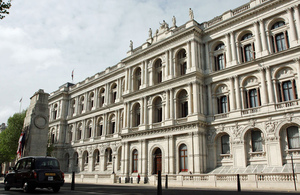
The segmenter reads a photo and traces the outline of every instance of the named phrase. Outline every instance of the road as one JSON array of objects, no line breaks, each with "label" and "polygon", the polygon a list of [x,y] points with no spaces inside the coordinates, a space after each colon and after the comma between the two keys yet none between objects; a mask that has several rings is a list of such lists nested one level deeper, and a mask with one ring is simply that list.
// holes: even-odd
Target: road
[{"label": "road", "polygon": [[[91,194],[100,195],[110,194],[117,195],[156,195],[157,191],[156,187],[142,184],[140,185],[123,184],[119,185],[103,185],[81,184],[75,184],[75,190],[71,192],[71,185],[67,182],[61,189],[58,194],[68,194],[93,195]],[[270,191],[243,191],[239,192],[235,191],[223,190],[191,188],[186,188],[172,187],[168,189],[164,189],[164,186],[162,190],[162,195],[197,195],[255,195],[259,194],[266,195],[285,195],[298,194],[293,191],[289,192],[285,191],[286,192]],[[5,195],[15,195],[24,194],[22,189],[12,188],[8,191],[4,191],[4,187],[2,181],[0,187],[0,194]],[[45,194],[54,194],[52,190],[44,189],[38,189],[33,192],[28,194],[42,195]]]}]

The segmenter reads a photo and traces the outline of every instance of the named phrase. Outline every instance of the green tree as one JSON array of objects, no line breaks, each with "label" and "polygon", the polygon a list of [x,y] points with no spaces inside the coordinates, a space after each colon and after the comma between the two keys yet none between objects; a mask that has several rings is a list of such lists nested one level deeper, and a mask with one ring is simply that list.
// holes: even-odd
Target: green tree
[{"label": "green tree", "polygon": [[0,164],[4,162],[9,162],[15,159],[17,154],[18,143],[21,133],[23,127],[24,119],[26,115],[26,111],[21,112],[23,113],[16,113],[11,117],[8,120],[7,124],[7,128],[1,133],[0,134]]},{"label": "green tree", "polygon": [[8,10],[11,6],[11,0],[9,0],[6,2],[5,2],[2,0],[0,0],[0,19],[3,19],[5,16],[5,14],[9,14]]}]

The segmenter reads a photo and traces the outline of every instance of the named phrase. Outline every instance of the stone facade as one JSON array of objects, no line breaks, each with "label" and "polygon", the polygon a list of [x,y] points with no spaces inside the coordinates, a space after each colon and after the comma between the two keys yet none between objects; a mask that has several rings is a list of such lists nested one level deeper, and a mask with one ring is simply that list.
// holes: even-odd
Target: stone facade
[{"label": "stone facade", "polygon": [[190,8],[190,20],[178,28],[174,17],[171,27],[164,21],[154,34],[150,28],[147,43],[133,49],[132,41],[126,58],[119,63],[74,85],[68,83],[49,95],[49,136],[56,149],[52,152],[62,163],[63,170],[67,172],[76,171],[81,173],[100,174],[109,174],[114,173],[125,182],[127,178],[140,174],[142,179],[147,178],[161,170],[162,174],[175,175],[184,175],[219,172],[223,170],[238,172],[271,172],[275,170],[283,170],[284,166],[291,163],[291,154],[295,163],[300,163],[300,138],[299,134],[300,116],[300,79],[300,31],[299,0],[251,0],[250,2],[216,17],[208,22],[200,23],[194,20],[193,12]]}]

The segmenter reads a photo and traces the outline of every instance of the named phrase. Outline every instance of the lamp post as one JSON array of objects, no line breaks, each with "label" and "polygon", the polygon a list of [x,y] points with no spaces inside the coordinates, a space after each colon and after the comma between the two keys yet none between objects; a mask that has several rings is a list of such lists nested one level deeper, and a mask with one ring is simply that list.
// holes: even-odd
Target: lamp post
[{"label": "lamp post", "polygon": [[114,155],[113,158],[113,170],[112,174],[115,174],[114,169],[115,157]]}]

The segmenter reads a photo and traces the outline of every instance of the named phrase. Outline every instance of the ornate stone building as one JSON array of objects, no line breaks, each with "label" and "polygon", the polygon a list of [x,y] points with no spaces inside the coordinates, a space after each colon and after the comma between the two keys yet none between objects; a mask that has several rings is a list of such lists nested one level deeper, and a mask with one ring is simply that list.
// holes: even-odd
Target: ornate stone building
[{"label": "ornate stone building", "polygon": [[148,38],[144,44],[136,48],[131,45],[126,58],[119,63],[76,84],[67,83],[51,94],[49,98],[50,117],[49,122],[50,141],[54,146],[53,154],[61,161],[64,172],[76,171],[81,173],[108,174],[114,173],[125,182],[127,178],[140,174],[142,179],[150,177],[160,171],[164,174],[177,175],[208,173],[246,172],[263,172],[282,171],[287,164],[291,163],[291,154],[295,163],[300,163],[300,138],[299,134],[300,118],[299,93],[300,95],[300,21],[298,0],[251,0],[250,2],[213,19],[207,22],[199,23],[194,20],[193,10],[189,10],[190,20],[177,28],[175,17],[171,26],[164,21],[154,34],[150,28]]}]

